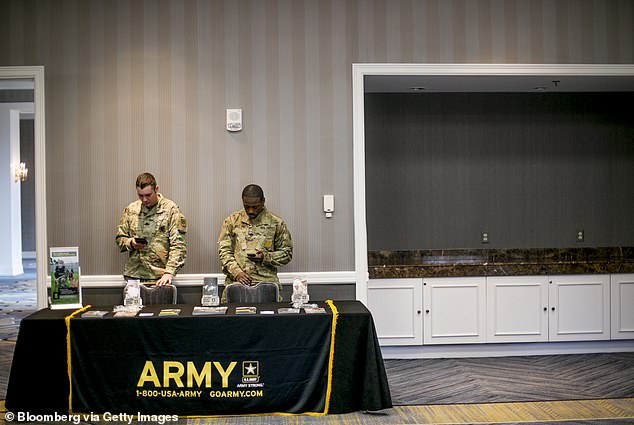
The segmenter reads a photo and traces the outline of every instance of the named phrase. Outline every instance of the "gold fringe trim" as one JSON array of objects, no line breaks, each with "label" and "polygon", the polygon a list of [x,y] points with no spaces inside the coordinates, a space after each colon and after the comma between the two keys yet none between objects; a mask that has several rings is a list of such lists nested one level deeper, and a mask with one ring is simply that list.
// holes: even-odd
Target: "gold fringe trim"
[{"label": "gold fringe trim", "polygon": [[335,340],[336,332],[336,328],[339,314],[337,309],[332,300],[326,300],[325,302],[330,308],[333,314],[331,336],[331,341],[329,357],[328,370],[328,379],[325,404],[325,409],[322,415],[327,415],[328,413],[332,389],[332,379],[334,359]]},{"label": "gold fringe trim", "polygon": [[69,381],[69,412],[72,413],[72,387],[71,364],[71,351],[70,328],[70,320],[77,315],[85,311],[91,307],[91,304],[84,307],[76,310],[69,315],[65,317],[66,330],[67,330],[66,334],[67,358],[67,369]]}]

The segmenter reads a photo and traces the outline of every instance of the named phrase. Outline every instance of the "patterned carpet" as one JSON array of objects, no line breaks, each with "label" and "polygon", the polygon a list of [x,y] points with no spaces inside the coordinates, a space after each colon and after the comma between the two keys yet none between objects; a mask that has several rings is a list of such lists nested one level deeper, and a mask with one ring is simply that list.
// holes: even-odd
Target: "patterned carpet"
[{"label": "patterned carpet", "polygon": [[15,341],[21,319],[36,310],[37,303],[36,298],[36,268],[35,259],[28,259],[23,261],[24,273],[20,275],[7,277],[0,277],[0,341]]},{"label": "patterned carpet", "polygon": [[36,297],[36,270],[35,259],[28,259],[23,261],[24,273],[18,276],[6,277],[0,277],[0,399],[4,400],[16,340],[21,319],[35,311],[37,306]]},{"label": "patterned carpet", "polygon": [[394,360],[384,360],[391,391],[393,403],[399,405],[512,402],[517,401],[574,400],[634,397],[634,353],[604,353],[598,354],[588,354],[486,358]]}]

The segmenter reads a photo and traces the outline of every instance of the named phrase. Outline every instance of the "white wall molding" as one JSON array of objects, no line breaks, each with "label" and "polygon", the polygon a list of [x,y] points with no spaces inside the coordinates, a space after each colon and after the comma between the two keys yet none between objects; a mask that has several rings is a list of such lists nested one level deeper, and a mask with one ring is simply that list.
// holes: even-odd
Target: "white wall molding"
[{"label": "white wall molding", "polygon": [[[295,273],[278,273],[282,285],[292,284],[293,279],[299,276],[307,279],[310,284],[330,285],[347,284],[355,284],[355,271],[343,271],[339,272],[317,272]],[[80,280],[83,288],[123,287],[126,283],[121,275],[81,275]],[[174,279],[174,283],[177,287],[192,286],[201,286],[205,277],[217,277],[220,285],[224,285],[224,275],[217,273],[210,273],[208,274],[178,274]]]},{"label": "white wall molding", "polygon": [[36,252],[34,251],[23,251],[22,254],[22,259],[36,259]]},{"label": "white wall molding", "polygon": [[572,354],[624,352],[634,352],[634,340],[598,341],[564,342],[524,343],[494,344],[473,344],[406,346],[382,346],[381,350],[384,359],[409,359],[444,358],[491,357],[541,355]]}]

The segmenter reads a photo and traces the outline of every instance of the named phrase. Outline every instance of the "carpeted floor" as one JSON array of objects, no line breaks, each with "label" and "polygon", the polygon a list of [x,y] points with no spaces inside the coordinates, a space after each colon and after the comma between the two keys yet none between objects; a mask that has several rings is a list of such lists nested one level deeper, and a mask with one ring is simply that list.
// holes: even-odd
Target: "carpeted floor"
[{"label": "carpeted floor", "polygon": [[573,400],[634,397],[634,353],[603,353],[599,354],[586,354],[489,358],[384,360],[394,405],[514,402],[521,401]]},{"label": "carpeted floor", "polygon": [[0,342],[7,341],[15,341],[21,319],[36,310],[37,306],[36,295],[36,268],[35,259],[27,259],[23,261],[24,274],[14,276],[0,277]]}]

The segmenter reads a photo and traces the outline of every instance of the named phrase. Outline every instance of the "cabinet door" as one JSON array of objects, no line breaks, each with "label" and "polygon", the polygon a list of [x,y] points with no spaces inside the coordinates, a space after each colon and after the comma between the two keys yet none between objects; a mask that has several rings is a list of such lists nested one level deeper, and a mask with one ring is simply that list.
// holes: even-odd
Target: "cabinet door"
[{"label": "cabinet door", "polygon": [[570,275],[566,276],[549,276],[549,341],[607,340],[610,336],[610,296],[609,275]]},{"label": "cabinet door", "polygon": [[372,313],[380,345],[421,345],[423,340],[422,313],[422,279],[373,279],[368,282],[368,308]]},{"label": "cabinet door", "polygon": [[467,278],[424,278],[423,285],[424,317],[423,321],[424,327],[424,344],[446,344],[479,343],[485,342],[486,300],[486,279],[482,277],[469,277]]},{"label": "cabinet door", "polygon": [[487,296],[487,342],[536,342],[548,340],[548,276],[529,276],[511,277],[488,277],[486,290]]},{"label": "cabinet door", "polygon": [[611,339],[634,339],[634,274],[615,274],[610,276],[611,282]]}]

